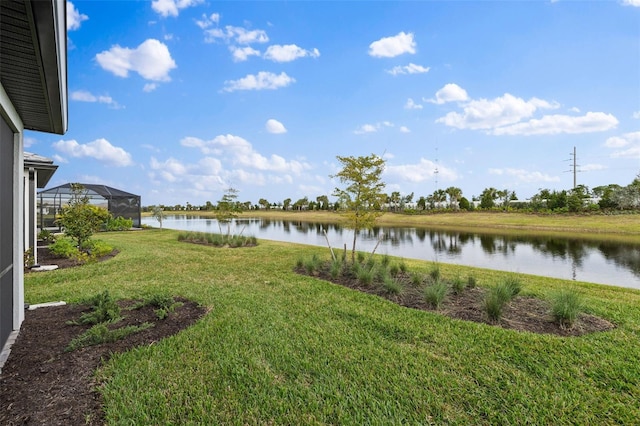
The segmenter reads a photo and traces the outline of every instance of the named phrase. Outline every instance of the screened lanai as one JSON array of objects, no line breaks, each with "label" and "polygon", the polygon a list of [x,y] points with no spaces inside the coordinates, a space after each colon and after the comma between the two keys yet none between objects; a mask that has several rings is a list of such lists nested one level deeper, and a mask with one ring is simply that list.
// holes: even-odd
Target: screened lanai
[{"label": "screened lanai", "polygon": [[140,196],[104,185],[92,184],[74,184],[68,183],[63,185],[42,191],[38,193],[38,221],[40,229],[48,229],[57,228],[55,221],[56,215],[60,213],[63,206],[67,205],[73,194],[72,185],[81,185],[84,189],[89,200],[90,204],[105,208],[111,213],[114,218],[121,217],[133,220],[133,227],[140,227],[141,221],[141,201]]}]

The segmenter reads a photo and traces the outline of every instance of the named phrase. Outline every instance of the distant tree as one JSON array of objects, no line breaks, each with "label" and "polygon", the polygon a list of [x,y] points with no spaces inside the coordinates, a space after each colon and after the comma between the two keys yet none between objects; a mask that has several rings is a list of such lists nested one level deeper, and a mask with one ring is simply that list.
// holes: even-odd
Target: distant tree
[{"label": "distant tree", "polygon": [[434,207],[438,208],[442,208],[443,203],[445,203],[447,199],[447,195],[444,189],[439,189],[435,191],[434,190],[433,197]]},{"label": "distant tree", "polygon": [[468,199],[464,197],[461,197],[459,201],[459,205],[460,209],[465,210],[471,210],[471,206],[472,206]]},{"label": "distant tree", "polygon": [[270,209],[270,204],[266,199],[262,198],[260,198],[260,200],[258,202],[259,205],[263,207],[263,209],[268,210]]},{"label": "distant tree", "polygon": [[290,198],[288,198],[283,201],[283,209],[288,211],[291,205],[292,199]]},{"label": "distant tree", "polygon": [[395,211],[397,210],[400,204],[401,199],[401,195],[399,191],[393,191],[390,196],[387,196],[387,203],[389,204],[390,210]]},{"label": "distant tree", "polygon": [[321,210],[328,210],[329,208],[329,203],[328,196],[326,195],[323,195],[316,197],[316,200],[319,205]]},{"label": "distant tree", "polygon": [[152,217],[156,219],[159,223],[160,227],[161,230],[162,228],[163,221],[165,214],[164,216],[164,211],[162,207],[158,205],[153,205],[152,208],[151,213],[152,211]]},{"label": "distant tree", "polygon": [[377,218],[383,213],[374,206],[382,204],[385,200],[386,196],[383,191],[386,184],[380,179],[385,165],[385,160],[374,154],[368,156],[350,157],[336,156],[343,168],[335,175],[330,177],[339,179],[346,186],[342,188],[335,188],[333,195],[338,197],[344,207],[344,214],[347,219],[347,226],[354,230],[354,234],[351,255],[351,260],[355,263],[355,256],[357,236],[361,229],[371,229],[374,225]]},{"label": "distant tree", "polygon": [[458,202],[460,198],[462,195],[462,191],[460,188],[451,186],[444,191],[448,195],[449,199],[449,206],[451,209],[455,209],[459,208]]},{"label": "distant tree", "polygon": [[305,196],[305,197],[298,200],[293,204],[293,208],[296,210],[303,210],[307,208],[309,204],[309,202],[308,197]]},{"label": "distant tree", "polygon": [[236,201],[238,196],[238,191],[230,186],[224,193],[221,199],[217,204],[217,209],[215,215],[219,225],[220,233],[222,233],[221,224],[227,224],[227,235],[229,236],[231,232],[231,223],[234,218],[237,217],[240,211],[238,204]]},{"label": "distant tree", "polygon": [[496,188],[491,187],[484,189],[480,196],[480,207],[483,209],[490,209],[495,207],[495,202],[499,195]]},{"label": "distant tree", "polygon": [[616,191],[622,188],[620,185],[614,184],[610,184],[610,185],[594,187],[592,190],[592,194],[599,199],[598,204],[602,210],[606,210],[615,209],[617,206],[614,200],[614,195]]},{"label": "distant tree", "polygon": [[111,214],[105,209],[91,204],[86,190],[83,185],[75,183],[71,185],[71,197],[67,205],[63,207],[60,214],[56,219],[56,223],[63,228],[65,234],[76,241],[79,248],[82,248],[92,235],[96,232],[111,218]]},{"label": "distant tree", "polygon": [[414,196],[414,192],[411,193],[403,197],[401,203],[403,209],[406,204],[411,204],[413,200]]},{"label": "distant tree", "polygon": [[422,196],[418,199],[417,203],[417,207],[422,210],[424,210],[426,209],[427,199],[423,196]]}]

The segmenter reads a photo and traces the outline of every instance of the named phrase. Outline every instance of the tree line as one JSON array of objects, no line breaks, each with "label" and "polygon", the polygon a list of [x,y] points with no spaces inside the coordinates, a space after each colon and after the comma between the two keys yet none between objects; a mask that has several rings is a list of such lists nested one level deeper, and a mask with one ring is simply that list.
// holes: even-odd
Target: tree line
[{"label": "tree line", "polygon": [[[553,190],[544,188],[527,200],[519,200],[515,191],[507,189],[500,190],[493,187],[486,188],[477,196],[465,197],[461,188],[452,186],[445,189],[438,189],[429,195],[416,197],[412,193],[403,195],[398,191],[383,193],[372,208],[381,211],[405,213],[415,213],[441,211],[458,211],[489,210],[562,213],[567,212],[603,212],[640,210],[640,173],[628,186],[612,184],[595,187],[591,189],[584,185],[580,185],[568,190]],[[328,195],[320,195],[314,199],[306,196],[295,201],[291,198],[287,198],[282,201],[272,202],[262,197],[257,202],[233,200],[235,211],[261,210],[310,211],[339,211],[343,206],[344,200],[338,197],[331,201]],[[222,201],[226,209],[229,201],[222,199],[216,203],[208,201],[203,205],[184,204],[151,206],[142,207],[143,211],[151,212],[155,206],[167,211],[217,211]],[[237,191],[233,190],[237,197]]]}]

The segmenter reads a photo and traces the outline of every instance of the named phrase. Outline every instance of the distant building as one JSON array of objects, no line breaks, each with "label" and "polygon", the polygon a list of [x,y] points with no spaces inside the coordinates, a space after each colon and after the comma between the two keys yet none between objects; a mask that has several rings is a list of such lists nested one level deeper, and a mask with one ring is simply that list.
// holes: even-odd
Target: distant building
[{"label": "distant building", "polygon": [[25,250],[31,249],[34,257],[34,263],[37,264],[37,239],[38,233],[37,210],[37,188],[45,188],[58,167],[51,159],[27,152],[24,152],[24,173],[23,177],[24,193],[24,207],[23,211],[24,219],[24,246]]},{"label": "distant building", "polygon": [[[78,184],[83,187],[89,200],[90,204],[105,208],[111,213],[114,218],[121,217],[132,220],[134,227],[141,227],[141,196],[126,192],[122,190],[99,184]],[[38,224],[41,229],[57,227],[55,223],[55,217],[69,201],[73,195],[72,184],[68,183],[63,185],[38,192]]]}]

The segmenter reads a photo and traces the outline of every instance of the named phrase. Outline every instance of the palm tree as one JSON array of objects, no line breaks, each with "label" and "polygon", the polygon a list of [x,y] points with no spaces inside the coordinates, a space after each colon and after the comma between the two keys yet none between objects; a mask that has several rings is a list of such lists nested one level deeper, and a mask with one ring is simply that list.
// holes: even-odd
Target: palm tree
[{"label": "palm tree", "polygon": [[460,188],[451,186],[445,190],[445,192],[449,197],[449,207],[453,209],[458,209],[459,207],[458,202],[460,198],[462,195],[462,191]]}]

